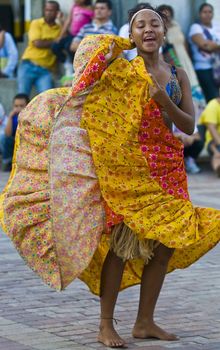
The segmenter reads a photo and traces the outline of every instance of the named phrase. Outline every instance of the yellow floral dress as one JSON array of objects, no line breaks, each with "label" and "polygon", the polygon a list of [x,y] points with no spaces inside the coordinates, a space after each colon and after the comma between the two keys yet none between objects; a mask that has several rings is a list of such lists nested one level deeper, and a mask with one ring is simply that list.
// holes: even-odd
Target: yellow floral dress
[{"label": "yellow floral dress", "polygon": [[[31,268],[36,271],[45,282],[57,289],[63,289],[77,277],[84,281],[93,293],[99,294],[101,270],[106,255],[110,246],[111,232],[115,225],[122,223],[132,231],[139,242],[150,241],[163,244],[176,250],[169,263],[168,271],[189,266],[217,244],[220,238],[220,214],[219,210],[193,207],[188,194],[183,158],[183,146],[172,134],[165,125],[159,108],[149,95],[148,87],[151,82],[141,56],[130,62],[118,57],[107,67],[104,56],[108,51],[111,41],[115,41],[114,55],[116,58],[122,50],[130,48],[127,40],[109,35],[88,37],[82,43],[76,55],[75,61],[76,75],[72,89],[58,89],[49,91],[36,97],[22,114],[19,123],[19,140],[14,158],[14,164],[11,178],[1,197],[1,221],[3,227]],[[121,285],[121,289],[140,283],[144,260],[135,258],[127,261]]]}]

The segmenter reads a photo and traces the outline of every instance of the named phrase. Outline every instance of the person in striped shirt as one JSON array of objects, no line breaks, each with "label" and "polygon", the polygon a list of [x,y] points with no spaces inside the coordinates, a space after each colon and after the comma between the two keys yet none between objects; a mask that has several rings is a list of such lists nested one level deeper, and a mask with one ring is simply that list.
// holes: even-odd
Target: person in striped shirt
[{"label": "person in striped shirt", "polygon": [[117,28],[114,25],[110,18],[110,17],[112,13],[112,4],[110,0],[96,0],[94,11],[94,20],[89,24],[84,25],[79,32],[74,38],[70,47],[70,51],[74,52],[76,51],[80,43],[87,35],[96,34],[117,34],[118,32]]}]

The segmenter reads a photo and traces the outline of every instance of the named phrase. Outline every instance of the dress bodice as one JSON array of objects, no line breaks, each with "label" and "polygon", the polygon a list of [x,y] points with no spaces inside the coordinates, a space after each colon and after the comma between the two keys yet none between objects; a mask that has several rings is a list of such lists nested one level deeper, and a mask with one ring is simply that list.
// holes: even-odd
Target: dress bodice
[{"label": "dress bodice", "polygon": [[173,66],[171,68],[171,76],[169,81],[166,86],[166,90],[168,94],[172,100],[176,105],[180,105],[179,104],[181,100],[182,96],[181,88],[177,78],[177,73],[176,68],[177,67]]}]

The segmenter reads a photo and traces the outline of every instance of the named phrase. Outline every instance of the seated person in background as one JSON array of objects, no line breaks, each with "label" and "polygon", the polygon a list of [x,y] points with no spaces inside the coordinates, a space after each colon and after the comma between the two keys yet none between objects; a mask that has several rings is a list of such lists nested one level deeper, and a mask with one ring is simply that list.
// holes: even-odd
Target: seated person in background
[{"label": "seated person in background", "polygon": [[200,120],[200,124],[204,125],[206,128],[206,136],[205,134],[207,150],[211,156],[211,164],[213,169],[218,177],[220,177],[220,97],[217,98],[213,99],[207,104],[207,105],[201,116]]},{"label": "seated person in background", "polygon": [[201,137],[198,131],[197,127],[195,127],[194,134],[190,135],[185,134],[174,127],[174,133],[177,138],[183,143],[184,147],[184,158],[185,166],[187,173],[192,174],[196,174],[200,172],[201,170],[199,166],[197,165],[196,160],[202,150],[204,146],[204,142]]},{"label": "seated person in background", "polygon": [[0,78],[11,78],[14,76],[14,72],[18,62],[18,51],[14,41],[13,38],[10,33],[6,32],[0,24]]},{"label": "seated person in background", "polygon": [[67,59],[64,49],[70,56],[70,46],[74,37],[75,37],[83,26],[91,22],[92,18],[93,18],[94,12],[92,8],[92,0],[75,0],[70,12],[63,26],[60,36],[55,41],[52,45],[52,50],[56,55],[59,61],[64,63]]},{"label": "seated person in background", "polygon": [[87,35],[96,34],[116,34],[118,33],[117,29],[114,25],[110,19],[110,17],[112,13],[112,4],[110,0],[96,0],[95,4],[94,13],[94,20],[89,24],[84,25],[79,32],[75,37],[72,42],[70,49],[73,53],[74,52],[76,51],[80,43]]},{"label": "seated person in background", "polygon": [[59,37],[61,29],[59,25],[55,23],[59,10],[59,4],[55,1],[47,1],[45,5],[43,18],[32,20],[28,34],[29,41],[28,45],[23,54],[21,63],[18,70],[18,93],[24,93],[29,96],[33,85],[35,86],[38,93],[42,92],[53,87],[52,71],[55,67],[56,57],[52,51],[51,46],[55,39]]},{"label": "seated person in background", "polygon": [[[3,105],[0,102],[0,139],[2,138],[2,134],[3,136],[5,132],[5,128],[7,121],[7,116],[4,109]],[[0,142],[0,153],[2,153],[1,144]]]},{"label": "seated person in background", "polygon": [[18,122],[18,116],[21,111],[26,107],[29,102],[29,99],[27,95],[23,94],[18,94],[14,97],[13,102],[13,108],[8,117],[4,132],[0,139],[0,148],[2,151],[2,170],[5,171],[9,171],[11,170],[12,162],[14,147],[14,143]]}]

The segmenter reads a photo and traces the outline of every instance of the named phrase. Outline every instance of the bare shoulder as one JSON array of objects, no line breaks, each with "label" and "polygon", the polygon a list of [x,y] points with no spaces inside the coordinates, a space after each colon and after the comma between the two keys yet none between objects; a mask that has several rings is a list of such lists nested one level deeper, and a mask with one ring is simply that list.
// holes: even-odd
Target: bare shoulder
[{"label": "bare shoulder", "polygon": [[[175,66],[178,79],[179,80],[181,80],[181,78],[187,78],[186,72],[185,72],[183,68],[179,67],[177,67]],[[171,72],[172,68],[172,65],[168,63],[167,64],[164,60],[160,60],[160,65],[164,71],[165,70],[167,72]]]},{"label": "bare shoulder", "polygon": [[[178,80],[180,84],[181,85],[185,83],[185,84],[189,84],[189,80],[187,74],[183,68],[175,66],[176,70],[176,75]],[[172,66],[164,61],[162,59],[160,62],[160,67],[165,71],[170,74],[170,73],[172,70]]]},{"label": "bare shoulder", "polygon": [[180,67],[176,67],[177,77],[180,82],[183,81],[188,81],[188,77],[187,74],[184,69]]}]

